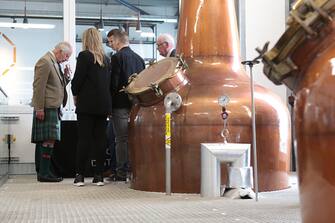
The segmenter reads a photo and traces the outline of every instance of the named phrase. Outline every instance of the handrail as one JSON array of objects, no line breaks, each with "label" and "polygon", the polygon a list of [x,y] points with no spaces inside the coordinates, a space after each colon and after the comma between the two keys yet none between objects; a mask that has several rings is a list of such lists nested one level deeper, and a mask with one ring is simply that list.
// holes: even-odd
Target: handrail
[{"label": "handrail", "polygon": [[7,99],[8,97],[8,96],[2,88],[0,85],[0,91]]}]

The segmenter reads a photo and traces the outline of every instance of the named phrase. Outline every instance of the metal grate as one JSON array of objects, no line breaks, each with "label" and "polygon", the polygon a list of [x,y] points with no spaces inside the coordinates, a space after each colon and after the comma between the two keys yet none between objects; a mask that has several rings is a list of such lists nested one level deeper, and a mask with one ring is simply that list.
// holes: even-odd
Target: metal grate
[{"label": "metal grate", "polygon": [[89,223],[100,222],[141,222],[145,223],[150,222],[193,222],[258,223],[300,223],[298,192],[295,182],[290,189],[276,192],[260,193],[259,203],[252,200],[233,200],[225,198],[218,198],[212,199],[202,198],[197,194],[174,194],[167,196],[163,193],[145,192],[129,189],[129,184],[119,182],[107,183],[102,187],[97,187],[91,184],[91,178],[85,179],[86,185],[80,188],[72,186],[73,179],[66,179],[61,183],[37,183],[35,176],[15,176],[8,180],[0,189],[0,216],[1,222],[11,223],[30,222],[62,222],[85,222]]}]

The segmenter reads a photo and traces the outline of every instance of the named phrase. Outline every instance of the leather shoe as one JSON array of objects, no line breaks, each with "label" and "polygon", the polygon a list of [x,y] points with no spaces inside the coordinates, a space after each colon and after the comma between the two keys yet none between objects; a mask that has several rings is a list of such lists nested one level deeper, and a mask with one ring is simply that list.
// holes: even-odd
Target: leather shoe
[{"label": "leather shoe", "polygon": [[107,171],[103,172],[102,176],[108,178],[112,178],[116,175],[116,171],[114,170],[108,169],[110,170],[105,170]]},{"label": "leather shoe", "polygon": [[37,178],[38,181],[41,182],[61,182],[62,180],[62,178],[61,177],[57,177],[49,176],[50,175],[46,176],[42,176],[38,175]]}]

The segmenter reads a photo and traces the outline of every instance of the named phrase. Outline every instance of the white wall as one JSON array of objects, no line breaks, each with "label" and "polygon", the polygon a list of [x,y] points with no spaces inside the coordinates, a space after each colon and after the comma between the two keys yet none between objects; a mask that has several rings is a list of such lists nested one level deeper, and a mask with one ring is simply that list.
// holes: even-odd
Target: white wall
[{"label": "white wall", "polygon": [[[246,59],[250,60],[259,55],[254,49],[258,47],[262,48],[264,44],[268,41],[270,41],[269,50],[273,46],[284,32],[285,31],[286,11],[286,0],[244,0],[245,4],[245,31]],[[274,85],[263,73],[263,64],[261,63],[254,67],[253,72],[256,83],[261,85],[271,90],[278,95],[286,102],[287,95],[286,94],[286,87],[282,85],[278,86]]]},{"label": "white wall", "polygon": [[[5,75],[0,77],[0,86],[2,87],[9,97],[9,105],[27,105],[30,101],[32,96],[33,68],[38,59],[45,54],[48,50],[52,50],[57,43],[63,40],[63,24],[62,20],[45,20],[29,19],[29,23],[39,23],[56,24],[55,29],[21,29],[17,28],[13,29],[9,28],[0,28],[0,32],[6,35],[16,46],[16,65]],[[9,19],[6,19],[0,18],[0,22],[13,22]],[[0,57],[4,59],[11,56],[5,53]],[[17,22],[22,22],[21,20]]]}]

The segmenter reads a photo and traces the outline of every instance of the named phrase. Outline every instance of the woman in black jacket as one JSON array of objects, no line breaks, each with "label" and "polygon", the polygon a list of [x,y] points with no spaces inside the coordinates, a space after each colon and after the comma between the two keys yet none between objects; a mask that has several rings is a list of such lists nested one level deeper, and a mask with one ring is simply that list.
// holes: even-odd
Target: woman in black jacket
[{"label": "woman in black jacket", "polygon": [[72,92],[74,96],[74,100],[76,107],[78,130],[78,136],[76,160],[76,176],[74,181],[74,185],[79,186],[84,186],[84,176],[85,168],[91,149],[94,149],[96,161],[95,175],[92,182],[100,187],[104,185],[102,174],[103,170],[105,149],[106,119],[111,112],[111,98],[110,87],[111,77],[108,58],[104,54],[102,43],[102,38],[100,32],[94,28],[90,28],[83,33],[82,44],[83,51],[78,54],[76,69],[72,83]]}]

